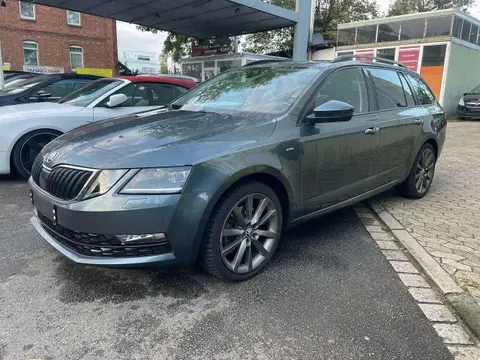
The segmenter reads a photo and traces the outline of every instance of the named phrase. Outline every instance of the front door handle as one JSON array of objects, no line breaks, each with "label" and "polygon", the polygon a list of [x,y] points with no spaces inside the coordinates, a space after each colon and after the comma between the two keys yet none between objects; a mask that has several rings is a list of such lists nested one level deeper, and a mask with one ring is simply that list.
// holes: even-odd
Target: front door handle
[{"label": "front door handle", "polygon": [[380,129],[377,127],[371,127],[373,128],[369,128],[365,130],[365,134],[372,135],[378,133]]},{"label": "front door handle", "polygon": [[413,123],[413,124],[418,125],[422,125],[424,121],[423,119],[415,119]]}]

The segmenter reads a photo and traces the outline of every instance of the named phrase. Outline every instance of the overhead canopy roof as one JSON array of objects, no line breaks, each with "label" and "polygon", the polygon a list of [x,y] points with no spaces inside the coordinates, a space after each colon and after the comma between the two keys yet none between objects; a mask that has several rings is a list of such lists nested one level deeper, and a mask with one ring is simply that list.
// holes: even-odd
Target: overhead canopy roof
[{"label": "overhead canopy roof", "polygon": [[208,38],[212,36],[231,36],[281,28],[295,25],[297,21],[297,13],[257,0],[122,0],[35,0],[35,3],[50,6],[67,9],[136,24],[199,38]]}]

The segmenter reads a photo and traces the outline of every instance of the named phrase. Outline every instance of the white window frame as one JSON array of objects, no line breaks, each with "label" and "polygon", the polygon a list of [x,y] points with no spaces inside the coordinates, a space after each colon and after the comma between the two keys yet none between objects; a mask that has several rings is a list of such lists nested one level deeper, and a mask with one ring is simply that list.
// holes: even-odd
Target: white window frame
[{"label": "white window frame", "polygon": [[81,49],[81,52],[73,52],[75,54],[81,54],[82,64],[81,64],[82,66],[80,67],[84,67],[84,58],[83,49],[81,46],[71,45],[69,47],[69,51],[70,65],[71,71],[75,71],[76,69],[77,68],[73,68],[72,65],[72,48]]},{"label": "white window frame", "polygon": [[[66,10],[67,24],[70,26],[75,26],[80,27],[81,25],[81,13],[79,12],[68,10]],[[69,13],[70,12],[78,13],[79,17],[79,22],[77,23],[73,23],[69,22],[68,12]]]},{"label": "white window frame", "polygon": [[[39,66],[39,48],[37,43],[33,41],[28,41],[28,40],[22,42],[22,52],[23,62],[25,66]],[[24,49],[25,51],[24,45],[27,45],[25,44],[34,45],[36,46],[36,59],[37,64],[35,65],[29,65],[25,64],[25,60]],[[32,50],[31,48],[30,50]]]},{"label": "white window frame", "polygon": [[[36,13],[35,4],[28,1],[23,1],[18,1],[19,6],[19,10],[20,18],[26,20],[36,20]],[[22,14],[22,10],[21,5],[22,2],[24,3],[28,3],[32,4],[33,8],[33,17],[26,16]]]}]

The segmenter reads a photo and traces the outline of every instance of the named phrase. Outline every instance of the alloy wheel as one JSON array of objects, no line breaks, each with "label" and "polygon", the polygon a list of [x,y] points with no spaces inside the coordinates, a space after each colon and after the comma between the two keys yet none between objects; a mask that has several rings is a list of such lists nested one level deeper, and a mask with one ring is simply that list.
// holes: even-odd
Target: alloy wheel
[{"label": "alloy wheel", "polygon": [[435,155],[431,148],[425,148],[422,153],[420,157],[416,166],[415,179],[415,187],[418,193],[421,195],[425,194],[428,190],[432,182],[434,173],[435,161]]},{"label": "alloy wheel", "polygon": [[230,211],[223,226],[220,241],[220,253],[225,266],[231,271],[238,274],[245,274],[253,271],[261,265],[266,259],[272,250],[278,238],[279,229],[278,212],[274,202],[266,195],[257,193],[248,195],[238,202],[235,205]]}]

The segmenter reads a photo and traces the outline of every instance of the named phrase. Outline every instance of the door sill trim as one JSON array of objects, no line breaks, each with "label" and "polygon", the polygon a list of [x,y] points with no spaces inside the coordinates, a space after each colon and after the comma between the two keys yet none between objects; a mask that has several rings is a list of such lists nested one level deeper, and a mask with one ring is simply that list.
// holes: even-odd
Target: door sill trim
[{"label": "door sill trim", "polygon": [[297,218],[291,222],[288,226],[288,228],[292,227],[316,217],[332,212],[359,202],[385,191],[402,182],[402,180],[396,180],[362,194],[349,199],[311,213]]}]

